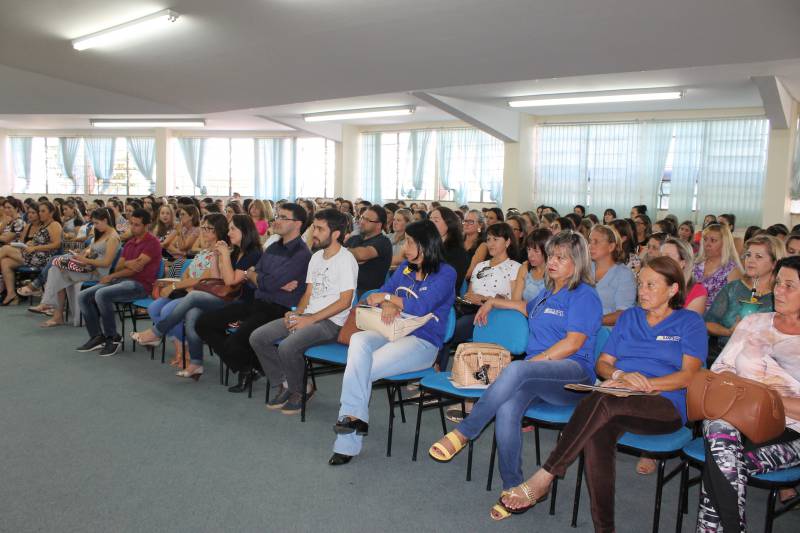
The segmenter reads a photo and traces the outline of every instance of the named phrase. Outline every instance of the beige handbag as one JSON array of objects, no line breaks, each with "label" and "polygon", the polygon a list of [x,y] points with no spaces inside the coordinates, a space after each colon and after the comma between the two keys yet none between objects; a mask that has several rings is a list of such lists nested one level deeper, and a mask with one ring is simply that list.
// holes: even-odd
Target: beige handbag
[{"label": "beige handbag", "polygon": [[391,342],[406,336],[425,324],[432,318],[436,319],[433,313],[429,313],[423,316],[419,317],[402,313],[393,320],[391,324],[386,324],[381,320],[382,312],[382,308],[363,305],[359,305],[356,309],[356,325],[358,329],[363,330],[375,331],[381,334]]},{"label": "beige handbag", "polygon": [[454,358],[454,362],[450,378],[454,386],[462,388],[486,388],[495,381],[504,368],[508,366],[512,359],[510,352],[500,345],[491,343],[472,343],[463,343],[458,346]]}]

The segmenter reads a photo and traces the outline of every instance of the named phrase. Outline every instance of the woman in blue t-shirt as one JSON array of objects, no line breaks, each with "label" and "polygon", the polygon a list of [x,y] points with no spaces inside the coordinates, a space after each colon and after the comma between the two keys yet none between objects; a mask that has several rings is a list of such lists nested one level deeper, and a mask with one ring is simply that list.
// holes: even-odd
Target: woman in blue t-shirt
[{"label": "woman in blue t-shirt", "polygon": [[513,513],[524,512],[546,497],[555,476],[563,477],[568,466],[583,452],[585,458],[587,485],[592,502],[591,507],[595,531],[614,531],[615,456],[616,441],[626,432],[642,434],[661,434],[676,431],[686,422],[685,390],[693,375],[704,363],[707,353],[707,336],[704,323],[697,313],[682,308],[685,295],[685,278],[679,265],[672,258],[660,257],[649,260],[639,275],[639,307],[630,308],[621,315],[596,364],[597,376],[606,380],[603,385],[659,394],[618,397],[598,392],[592,393],[579,403],[556,446],[543,466],[529,480],[502,496],[499,503]]},{"label": "woman in blue t-shirt", "polygon": [[[546,249],[548,259],[545,289],[530,302],[494,298],[488,299],[476,315],[475,324],[485,324],[491,308],[514,309],[528,316],[529,332],[525,361],[513,361],[486,391],[467,417],[451,432],[434,444],[429,451],[432,458],[441,462],[449,461],[494,418],[499,458],[499,469],[505,491],[522,482],[521,440],[521,423],[524,413],[533,402],[545,402],[558,405],[576,404],[583,395],[564,389],[564,385],[574,383],[592,384],[595,380],[594,363],[594,347],[596,334],[601,326],[602,304],[592,285],[591,266],[585,238],[577,232],[564,231],[549,239]],[[497,521],[507,517],[511,514],[500,505],[495,505],[490,516]]]}]

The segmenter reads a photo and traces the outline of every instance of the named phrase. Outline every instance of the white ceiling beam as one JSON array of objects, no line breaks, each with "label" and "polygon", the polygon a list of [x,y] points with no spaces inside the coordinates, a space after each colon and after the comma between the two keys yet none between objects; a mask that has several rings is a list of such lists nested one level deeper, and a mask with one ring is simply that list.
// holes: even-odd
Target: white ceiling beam
[{"label": "white ceiling beam", "polygon": [[505,109],[482,103],[449,96],[438,95],[422,91],[412,92],[413,96],[437,108],[450,114],[459,119],[504,142],[519,142],[519,125],[520,117],[519,112],[509,109]]},{"label": "white ceiling beam", "polygon": [[321,137],[338,142],[342,142],[342,125],[335,123],[307,123],[302,118],[288,117],[278,117],[257,115],[259,118],[283,125],[308,134]]},{"label": "white ceiling beam", "polygon": [[766,116],[770,121],[770,128],[781,130],[789,129],[792,119],[792,109],[793,99],[777,76],[757,76],[751,78],[758,88],[763,104]]}]

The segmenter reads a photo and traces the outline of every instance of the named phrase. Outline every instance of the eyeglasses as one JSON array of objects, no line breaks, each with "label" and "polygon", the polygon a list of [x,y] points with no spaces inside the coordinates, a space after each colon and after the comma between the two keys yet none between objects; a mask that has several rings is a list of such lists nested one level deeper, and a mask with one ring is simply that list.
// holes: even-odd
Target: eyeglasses
[{"label": "eyeglasses", "polygon": [[214,229],[213,227],[209,226],[200,226],[200,229],[204,231],[213,231]]},{"label": "eyeglasses", "polygon": [[463,223],[463,225],[473,225],[477,223],[476,221],[472,220],[464,220]]},{"label": "eyeglasses", "polygon": [[282,215],[278,215],[276,218],[276,220],[287,221],[298,221],[300,220],[292,218]]},{"label": "eyeglasses", "polygon": [[379,224],[382,223],[378,220],[372,220],[368,218],[367,218],[363,215],[359,217],[359,220],[363,222],[367,222]]}]

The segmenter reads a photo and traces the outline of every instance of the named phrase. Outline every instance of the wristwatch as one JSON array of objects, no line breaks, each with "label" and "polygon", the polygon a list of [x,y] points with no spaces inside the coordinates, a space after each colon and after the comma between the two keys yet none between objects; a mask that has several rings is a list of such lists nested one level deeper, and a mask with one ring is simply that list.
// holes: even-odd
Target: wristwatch
[{"label": "wristwatch", "polygon": [[391,302],[391,294],[387,293],[384,296],[384,301],[389,302]]}]

